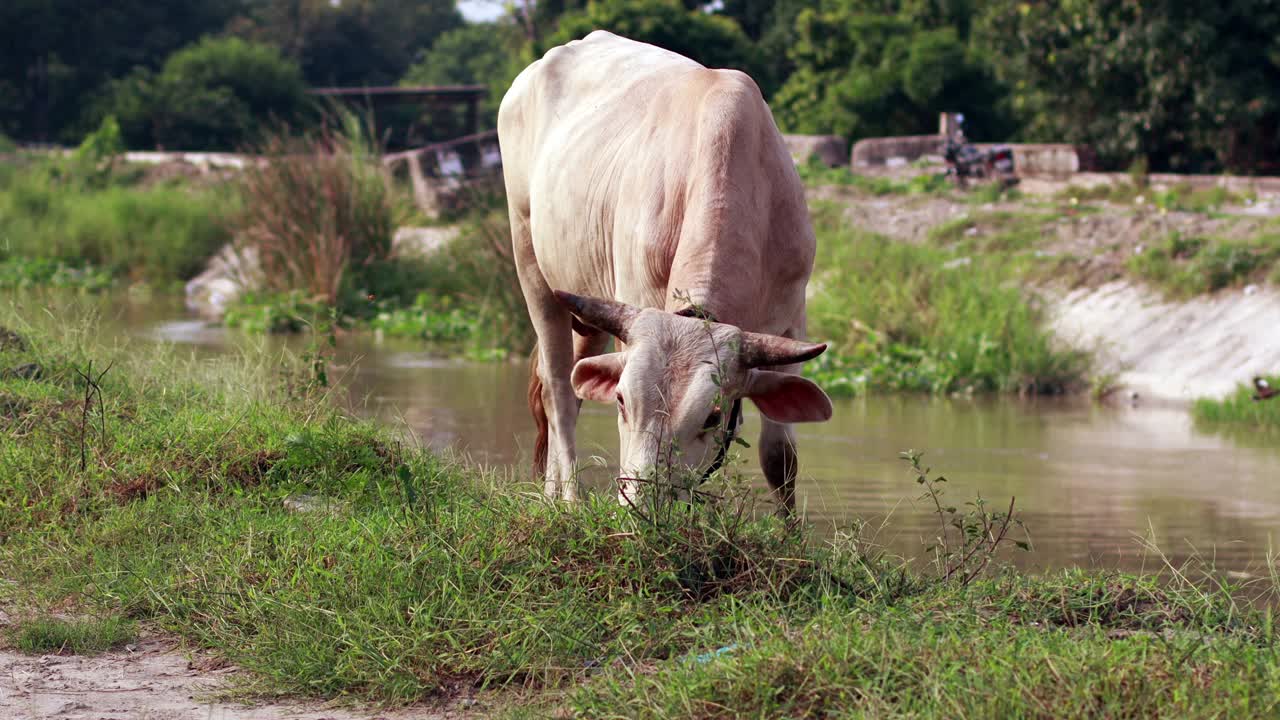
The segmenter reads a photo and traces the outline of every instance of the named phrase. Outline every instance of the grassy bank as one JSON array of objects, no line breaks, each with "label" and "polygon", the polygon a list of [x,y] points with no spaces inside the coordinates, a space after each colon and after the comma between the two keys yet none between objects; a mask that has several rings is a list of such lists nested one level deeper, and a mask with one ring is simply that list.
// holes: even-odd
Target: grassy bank
[{"label": "grassy bank", "polygon": [[[1192,408],[1193,415],[1197,421],[1208,426],[1233,427],[1273,430],[1280,430],[1280,398],[1273,398],[1265,400],[1255,400],[1258,391],[1251,385],[1242,385],[1232,394],[1220,400],[1216,399],[1203,398],[1196,401]],[[1271,388],[1280,387],[1280,376],[1270,376],[1266,378]]]},{"label": "grassy bank", "polygon": [[127,168],[106,169],[72,160],[30,159],[17,165],[0,163],[0,288],[33,285],[69,285],[97,289],[108,279],[123,282],[144,282],[168,288],[202,270],[206,259],[229,238],[223,219],[230,207],[226,193],[177,185],[142,183],[146,173]]},{"label": "grassy bank", "polygon": [[833,350],[805,367],[829,392],[850,393],[872,390],[1051,393],[1077,388],[1088,369],[1087,355],[1056,346],[1031,296],[1022,288],[1015,270],[999,255],[969,255],[955,249],[907,244],[847,227],[834,207],[816,209],[819,254],[812,283],[817,286],[809,305],[810,335],[833,343]]},{"label": "grassy bank", "polygon": [[[402,702],[472,693],[478,687],[519,692],[498,695],[506,714],[541,717],[558,710],[587,717],[1102,716],[1265,714],[1280,707],[1280,666],[1270,613],[1234,601],[1230,588],[1186,580],[1070,571],[1035,578],[1003,571],[942,577],[946,561],[910,565],[879,552],[873,539],[855,531],[827,544],[758,511],[732,481],[720,488],[726,499],[688,505],[656,502],[631,511],[598,496],[573,506],[547,504],[536,491],[397,443],[386,432],[343,416],[323,401],[324,384],[308,364],[249,358],[195,364],[150,351],[112,355],[82,334],[29,327],[11,311],[0,311],[0,322],[17,330],[0,348],[0,369],[37,363],[40,373],[0,380],[0,600],[15,624],[0,635],[20,649],[93,649],[159,628],[215,650],[253,672],[255,690]],[[904,495],[918,491],[904,471]]]}]

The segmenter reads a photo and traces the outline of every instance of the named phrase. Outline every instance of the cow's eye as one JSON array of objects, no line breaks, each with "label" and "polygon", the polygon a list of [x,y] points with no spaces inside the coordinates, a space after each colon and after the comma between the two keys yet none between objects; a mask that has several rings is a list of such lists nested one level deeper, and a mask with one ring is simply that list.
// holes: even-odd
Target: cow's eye
[{"label": "cow's eye", "polygon": [[705,421],[702,429],[705,431],[714,429],[720,426],[722,418],[720,411],[716,410],[709,415]]},{"label": "cow's eye", "polygon": [[624,400],[621,394],[619,392],[616,396],[616,401],[619,412],[624,420],[626,419],[626,409]]}]

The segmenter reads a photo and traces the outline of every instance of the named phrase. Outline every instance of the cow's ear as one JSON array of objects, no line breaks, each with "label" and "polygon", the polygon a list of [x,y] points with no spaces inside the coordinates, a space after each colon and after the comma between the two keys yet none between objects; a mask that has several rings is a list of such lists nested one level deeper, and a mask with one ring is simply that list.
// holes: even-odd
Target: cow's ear
[{"label": "cow's ear", "polygon": [[617,352],[583,359],[576,364],[571,375],[571,383],[575,393],[580,399],[611,403],[615,401],[617,386],[626,361],[626,352]]},{"label": "cow's ear", "polygon": [[824,391],[812,381],[794,374],[763,370],[752,370],[749,374],[745,393],[766,417],[780,423],[815,422],[829,420],[832,414],[832,403]]}]

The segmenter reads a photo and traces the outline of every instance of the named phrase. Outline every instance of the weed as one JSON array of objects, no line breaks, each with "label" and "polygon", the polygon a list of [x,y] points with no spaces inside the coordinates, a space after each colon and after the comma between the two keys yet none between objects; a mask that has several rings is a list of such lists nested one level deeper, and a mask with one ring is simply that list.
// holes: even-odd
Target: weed
[{"label": "weed", "polygon": [[114,616],[104,618],[66,619],[54,617],[45,617],[18,623],[13,631],[14,645],[22,652],[34,654],[85,654],[105,651],[124,645],[136,637],[136,629],[133,622]]},{"label": "weed", "polygon": [[[957,580],[961,585],[968,585],[986,568],[1006,538],[1012,525],[1025,531],[1022,521],[1014,515],[1015,499],[1011,497],[1007,511],[989,511],[985,500],[979,495],[975,500],[967,502],[968,510],[962,513],[956,506],[943,505],[942,498],[946,491],[940,486],[947,481],[944,476],[930,477],[931,470],[920,465],[923,454],[917,451],[905,451],[899,456],[910,465],[916,482],[925,490],[920,499],[928,499],[934,508],[939,521],[939,532],[933,544],[925,548],[943,581]],[[1015,541],[1016,546],[1023,550],[1030,550],[1029,540]]]}]

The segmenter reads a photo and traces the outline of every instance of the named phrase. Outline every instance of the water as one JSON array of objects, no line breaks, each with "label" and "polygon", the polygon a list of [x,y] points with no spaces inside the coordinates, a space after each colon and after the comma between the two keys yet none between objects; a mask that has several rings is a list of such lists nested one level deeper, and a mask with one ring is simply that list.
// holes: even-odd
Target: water
[{"label": "water", "polygon": [[[898,453],[910,447],[925,452],[926,464],[947,477],[947,500],[956,505],[979,493],[1002,509],[1014,495],[1036,549],[1010,558],[1020,566],[1036,569],[1076,566],[1154,569],[1160,561],[1141,547],[1140,538],[1151,538],[1174,563],[1194,555],[1213,560],[1218,570],[1265,575],[1267,555],[1280,512],[1280,453],[1275,436],[1222,435],[1196,428],[1185,409],[1174,407],[1104,407],[1082,399],[940,398],[893,396],[837,400],[831,422],[797,426],[802,465],[797,501],[820,532],[830,533],[860,518],[879,528],[875,540],[906,556],[919,556],[938,525]],[[516,467],[523,477],[534,433],[524,400],[528,369],[523,362],[481,364],[438,357],[420,344],[358,336],[342,338],[330,375],[338,380],[340,399],[358,413],[392,425],[432,448],[457,450],[484,464]],[[142,340],[175,344],[199,355],[221,353],[246,339],[183,317],[176,303],[155,300],[144,303],[114,301],[106,306],[104,328]],[[581,457],[615,458],[617,437],[612,407],[587,403],[578,430]],[[745,403],[745,437],[754,444],[760,417]],[[754,450],[742,469],[757,473]],[[603,467],[593,474],[597,482],[610,475]]]}]

